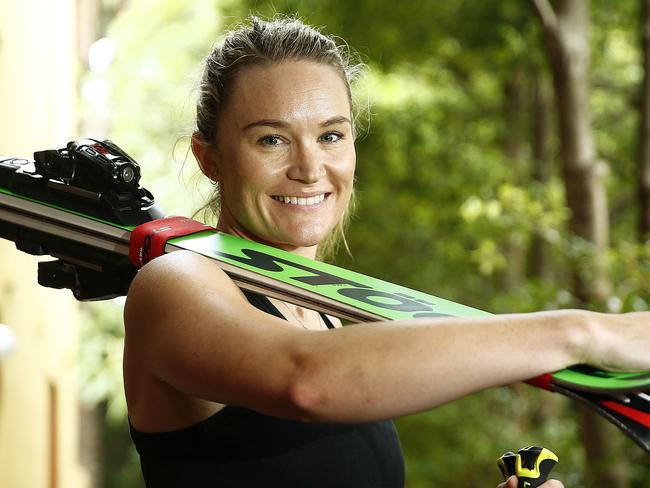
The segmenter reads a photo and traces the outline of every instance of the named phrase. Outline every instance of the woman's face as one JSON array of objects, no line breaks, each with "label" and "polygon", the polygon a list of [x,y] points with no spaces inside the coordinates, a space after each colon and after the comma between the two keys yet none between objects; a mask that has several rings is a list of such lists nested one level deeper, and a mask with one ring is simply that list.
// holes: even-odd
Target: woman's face
[{"label": "woman's face", "polygon": [[348,204],[352,190],[356,158],[350,116],[351,111],[345,84],[333,68],[310,61],[286,61],[278,64],[248,67],[238,74],[228,104],[218,123],[214,160],[216,176],[221,188],[221,214],[218,226],[223,230],[285,249],[313,256],[317,246],[339,222]]}]

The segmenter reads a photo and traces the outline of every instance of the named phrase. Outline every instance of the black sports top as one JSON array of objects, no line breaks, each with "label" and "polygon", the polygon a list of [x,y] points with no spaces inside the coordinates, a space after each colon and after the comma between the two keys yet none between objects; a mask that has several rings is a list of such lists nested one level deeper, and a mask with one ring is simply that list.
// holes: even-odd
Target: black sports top
[{"label": "black sports top", "polygon": [[[403,488],[404,482],[404,466],[400,444],[394,425],[391,421],[357,424],[308,423],[273,417],[243,407],[227,406],[214,415],[190,427],[175,431],[158,433],[144,433],[136,430],[129,424],[132,438],[139,454],[144,480],[148,488],[295,487]],[[245,291],[248,301],[257,308],[284,319],[282,315],[266,297]],[[332,323],[322,314],[323,319],[330,329]]]}]

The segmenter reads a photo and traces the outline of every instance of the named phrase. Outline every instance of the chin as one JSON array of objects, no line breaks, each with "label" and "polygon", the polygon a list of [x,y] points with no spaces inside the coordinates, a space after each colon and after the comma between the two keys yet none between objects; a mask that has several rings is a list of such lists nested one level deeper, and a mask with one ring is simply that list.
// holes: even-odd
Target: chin
[{"label": "chin", "polygon": [[322,243],[324,239],[328,236],[332,229],[324,229],[320,228],[315,229],[303,228],[294,230],[293,232],[288,232],[284,235],[288,237],[284,240],[287,245],[294,247],[315,247]]},{"label": "chin", "polygon": [[286,244],[289,246],[299,248],[308,248],[317,246],[322,243],[325,237],[320,237],[306,238],[307,237],[298,239],[294,238],[287,240]]}]

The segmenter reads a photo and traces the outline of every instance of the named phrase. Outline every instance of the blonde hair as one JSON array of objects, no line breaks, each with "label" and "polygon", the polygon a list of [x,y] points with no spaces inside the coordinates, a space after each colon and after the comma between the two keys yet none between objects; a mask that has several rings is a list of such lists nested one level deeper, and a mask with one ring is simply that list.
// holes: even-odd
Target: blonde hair
[{"label": "blonde hair", "polygon": [[[305,60],[317,62],[334,68],[345,84],[352,113],[353,132],[356,136],[356,123],[359,111],[352,94],[351,86],[357,81],[364,67],[361,63],[352,64],[350,50],[346,44],[338,44],[333,37],[325,35],[296,18],[278,17],[267,21],[252,16],[247,23],[240,25],[227,33],[224,39],[213,46],[211,53],[206,57],[199,85],[196,113],[196,132],[203,144],[210,145],[216,143],[218,119],[228,103],[237,74],[244,68],[249,66],[274,64],[290,60]],[[341,220],[318,247],[318,258],[322,259],[333,256],[341,242],[349,253],[344,231],[352,215],[355,200],[353,192],[348,206]],[[205,220],[217,219],[221,208],[219,185],[216,186],[208,202],[194,214],[201,214]]]}]

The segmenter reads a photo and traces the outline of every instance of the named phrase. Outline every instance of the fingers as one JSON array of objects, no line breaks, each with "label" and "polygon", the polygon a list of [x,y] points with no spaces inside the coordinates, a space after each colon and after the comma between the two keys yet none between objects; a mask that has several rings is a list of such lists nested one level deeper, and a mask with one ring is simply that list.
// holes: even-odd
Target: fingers
[{"label": "fingers", "polygon": [[540,488],[564,488],[564,486],[560,481],[556,480],[548,480],[548,481],[541,485]]},{"label": "fingers", "polygon": [[[507,481],[499,484],[496,488],[517,488],[517,476],[511,476]],[[560,481],[551,479],[545,482],[538,488],[564,488],[564,485]]]},{"label": "fingers", "polygon": [[516,476],[510,476],[507,481],[499,484],[496,488],[517,488],[517,480]]}]

